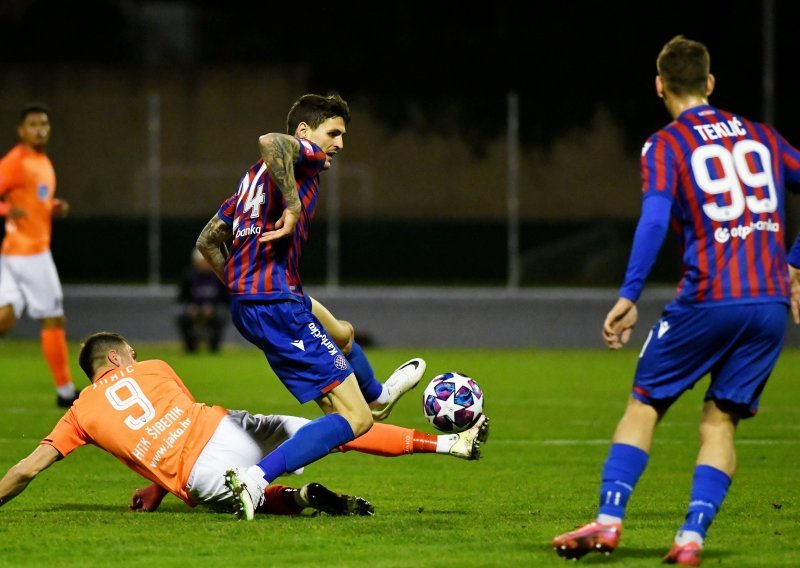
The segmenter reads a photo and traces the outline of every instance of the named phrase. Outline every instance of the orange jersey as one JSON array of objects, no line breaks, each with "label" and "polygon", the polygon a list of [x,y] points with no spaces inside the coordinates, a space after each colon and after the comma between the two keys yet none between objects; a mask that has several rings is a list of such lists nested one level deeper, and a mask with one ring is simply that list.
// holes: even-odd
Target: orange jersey
[{"label": "orange jersey", "polygon": [[80,396],[42,443],[52,445],[63,457],[84,444],[93,444],[110,453],[135,472],[163,487],[190,505],[195,506],[185,488],[192,469],[199,455],[227,412],[225,408],[197,403],[181,380],[167,363],[159,360],[149,360],[107,371],[81,392]]},{"label": "orange jersey", "polygon": [[55,173],[48,155],[27,148],[19,143],[0,160],[0,195],[9,205],[25,210],[25,216],[14,219],[6,217],[5,228],[6,235],[0,253],[6,255],[31,255],[43,253],[49,250],[51,238],[53,201],[56,183]]}]

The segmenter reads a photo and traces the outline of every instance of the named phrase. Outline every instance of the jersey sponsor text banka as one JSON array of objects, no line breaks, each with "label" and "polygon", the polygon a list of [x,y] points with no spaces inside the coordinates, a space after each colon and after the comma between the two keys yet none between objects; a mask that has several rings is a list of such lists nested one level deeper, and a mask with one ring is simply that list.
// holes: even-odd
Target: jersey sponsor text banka
[{"label": "jersey sponsor text banka", "polygon": [[257,225],[252,225],[252,226],[240,229],[237,230],[235,234],[235,238],[240,238],[246,236],[259,235],[261,232],[261,227]]}]

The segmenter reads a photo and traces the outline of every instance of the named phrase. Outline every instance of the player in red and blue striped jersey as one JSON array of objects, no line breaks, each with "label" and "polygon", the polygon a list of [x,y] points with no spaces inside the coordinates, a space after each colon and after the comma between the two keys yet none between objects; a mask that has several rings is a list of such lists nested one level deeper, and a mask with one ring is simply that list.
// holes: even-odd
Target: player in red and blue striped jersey
[{"label": "player in red and blue striped jersey", "polygon": [[665,45],[657,60],[656,90],[674,121],[650,137],[642,149],[641,165],[643,204],[620,297],[604,321],[603,337],[609,348],[618,349],[627,342],[638,317],[636,303],[670,226],[682,243],[684,269],[675,300],[667,305],[645,341],[633,381],[633,391],[625,413],[617,427],[603,470],[598,515],[593,523],[556,537],[552,543],[558,555],[576,559],[591,551],[612,552],[618,544],[628,500],[647,464],[656,426],[672,404],[703,377],[710,374],[700,426],[701,445],[695,468],[688,513],[664,562],[698,566],[706,534],[726,495],[736,466],[735,432],[738,421],[756,415],[761,394],[782,349],[790,300],[800,301],[800,286],[796,298],[792,298],[785,246],[785,190],[800,188],[800,152],[785,141],[775,128],[711,106],[707,100],[715,85],[705,45],[677,36]]},{"label": "player in red and blue striped jersey", "polygon": [[[264,352],[274,372],[300,403],[315,400],[326,415],[308,423],[256,465],[246,470],[232,470],[226,481],[241,499],[243,512],[249,519],[263,497],[263,488],[279,476],[305,466],[368,431],[374,421],[367,394],[377,396],[381,406],[393,404],[401,394],[418,383],[426,366],[417,358],[400,367],[383,386],[371,375],[360,380],[358,369],[363,369],[366,358],[354,356],[352,364],[336,344],[342,334],[331,335],[320,320],[335,320],[327,310],[303,293],[299,268],[318,198],[319,174],[330,167],[332,159],[343,147],[343,137],[351,115],[347,104],[340,96],[305,95],[293,104],[287,118],[287,134],[269,133],[258,140],[262,158],[244,174],[236,192],[227,199],[200,234],[196,245],[230,292],[232,319],[240,334]],[[223,254],[221,247],[232,237],[229,254]]]},{"label": "player in red and blue striped jersey", "polygon": [[[309,235],[310,222],[314,215],[318,196],[319,176],[329,158],[323,150],[308,140],[300,138],[295,140],[299,147],[298,158],[294,166],[298,201],[284,208],[283,195],[273,170],[268,173],[268,166],[264,159],[260,160],[245,173],[236,192],[221,205],[218,216],[231,227],[233,242],[224,265],[224,279],[230,293],[240,299],[255,300],[282,300],[303,298],[299,269],[300,258]],[[282,239],[277,235],[285,225],[289,238]],[[292,232],[290,224],[296,224]],[[340,137],[343,133],[334,135]]]}]

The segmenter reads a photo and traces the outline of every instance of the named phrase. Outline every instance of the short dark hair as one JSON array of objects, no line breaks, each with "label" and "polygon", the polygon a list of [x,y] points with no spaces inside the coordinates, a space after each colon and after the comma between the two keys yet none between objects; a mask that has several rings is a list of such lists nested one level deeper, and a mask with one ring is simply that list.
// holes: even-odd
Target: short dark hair
[{"label": "short dark hair", "polygon": [[301,122],[305,122],[313,129],[317,128],[321,123],[330,118],[338,116],[342,118],[346,125],[350,120],[350,112],[348,103],[338,94],[334,93],[326,96],[315,94],[306,94],[299,98],[292,106],[287,117],[287,134],[293,135]]},{"label": "short dark hair", "polygon": [[79,354],[79,365],[88,378],[92,380],[96,371],[103,363],[109,350],[117,348],[121,348],[128,343],[126,339],[117,333],[109,332],[97,332],[84,339],[81,343]]},{"label": "short dark hair", "polygon": [[49,115],[51,110],[44,104],[39,102],[30,102],[21,108],[19,115],[20,117],[20,124],[24,122],[28,115],[36,113],[43,113]]},{"label": "short dark hair", "polygon": [[710,55],[706,46],[699,42],[687,39],[682,35],[678,35],[665,44],[658,56],[656,64],[658,72],[666,88],[675,95],[700,94],[705,95],[710,69]]}]

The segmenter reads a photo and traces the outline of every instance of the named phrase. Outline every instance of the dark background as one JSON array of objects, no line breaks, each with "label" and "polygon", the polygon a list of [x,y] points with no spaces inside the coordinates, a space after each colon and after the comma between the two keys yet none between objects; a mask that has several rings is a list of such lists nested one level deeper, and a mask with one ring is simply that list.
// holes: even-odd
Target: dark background
[{"label": "dark background", "polygon": [[0,9],[0,64],[84,62],[111,65],[173,67],[238,62],[299,66],[307,71],[310,90],[335,90],[369,97],[374,115],[390,129],[456,129],[477,139],[501,135],[504,108],[486,105],[486,100],[516,89],[525,108],[538,109],[523,116],[522,138],[525,144],[545,145],[574,123],[586,122],[597,104],[607,105],[625,128],[632,152],[640,147],[644,133],[661,127],[665,120],[657,100],[642,100],[641,83],[653,83],[656,55],[662,45],[677,33],[704,42],[712,52],[712,71],[720,78],[714,104],[757,119],[764,118],[762,85],[765,6],[774,7],[775,119],[789,139],[800,138],[800,115],[795,100],[799,52],[795,35],[800,6],[791,0],[721,2],[677,0],[664,5],[646,2],[527,2],[499,1],[476,4],[472,10],[457,2],[321,3],[270,2],[266,3],[141,2],[118,0],[84,0],[79,2],[9,1]]},{"label": "dark background", "polygon": [[[476,160],[483,158],[490,143],[505,136],[505,94],[513,90],[520,98],[520,139],[523,146],[548,153],[560,136],[591,121],[599,106],[607,109],[623,136],[623,148],[633,161],[646,137],[669,121],[662,104],[653,94],[656,55],[664,43],[678,33],[706,43],[712,53],[712,71],[719,80],[711,103],[755,119],[773,121],[789,140],[800,140],[800,111],[795,101],[799,50],[795,38],[800,6],[792,1],[675,1],[665,4],[642,2],[497,2],[472,4],[449,2],[357,3],[142,2],[121,0],[87,0],[79,2],[11,1],[0,6],[0,65],[10,81],[15,68],[42,69],[44,84],[48,70],[78,66],[165,73],[209,66],[243,65],[283,67],[302,74],[310,91],[340,91],[360,104],[388,135],[410,131],[422,136],[449,134],[467,140]],[[359,243],[359,250],[342,258],[343,283],[455,283],[504,284],[506,276],[505,225],[501,220],[449,219],[444,211],[441,219],[344,220],[342,243]],[[521,250],[558,243],[558,238],[575,233],[591,235],[575,246],[537,253],[522,284],[569,285],[615,285],[622,277],[635,221],[633,215],[571,220],[568,210],[562,220],[522,219]],[[90,222],[79,216],[56,223],[53,249],[64,281],[118,280],[135,281],[146,278],[146,219],[108,217]],[[208,218],[164,219],[162,272],[166,281],[174,281],[185,263],[187,248]],[[307,281],[323,280],[325,220],[320,219],[303,270]],[[96,272],[93,257],[112,257],[121,241],[133,251],[112,277]],[[665,250],[652,278],[670,283],[677,277],[679,259]],[[766,45],[772,49],[774,84],[765,95]],[[96,240],[96,223],[113,226],[116,239]]]}]

